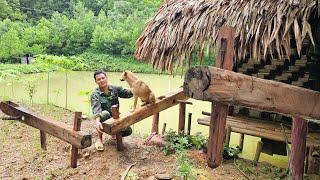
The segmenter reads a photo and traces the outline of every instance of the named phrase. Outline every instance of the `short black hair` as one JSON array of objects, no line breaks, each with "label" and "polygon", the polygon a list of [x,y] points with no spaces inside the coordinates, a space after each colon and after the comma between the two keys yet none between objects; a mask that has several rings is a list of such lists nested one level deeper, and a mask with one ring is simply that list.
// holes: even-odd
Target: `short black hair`
[{"label": "short black hair", "polygon": [[100,74],[105,74],[103,75],[107,76],[105,72],[102,70],[97,70],[99,71],[95,71],[94,74],[94,78],[96,81],[96,76]]}]

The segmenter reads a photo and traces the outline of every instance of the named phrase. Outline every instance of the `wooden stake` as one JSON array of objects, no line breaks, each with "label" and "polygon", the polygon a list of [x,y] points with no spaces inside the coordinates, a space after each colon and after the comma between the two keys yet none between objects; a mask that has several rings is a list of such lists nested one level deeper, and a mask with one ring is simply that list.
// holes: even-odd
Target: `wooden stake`
[{"label": "wooden stake", "polygon": [[165,122],[163,125],[162,131],[162,135],[164,135],[166,127],[167,124]]},{"label": "wooden stake", "polygon": [[187,135],[190,135],[191,131],[191,125],[192,113],[188,113],[188,128]]},{"label": "wooden stake", "polygon": [[[116,133],[117,149],[118,151],[122,151],[124,148],[122,140],[122,136],[121,132],[117,132],[119,133]],[[117,120],[118,118],[119,120],[119,114],[120,114],[119,112],[118,105],[113,105],[112,108],[112,115],[113,119]]]},{"label": "wooden stake", "polygon": [[46,133],[45,132],[40,130],[40,135],[41,147],[43,150],[47,150],[46,137]]},{"label": "wooden stake", "polygon": [[231,126],[227,126],[226,134],[225,143],[228,148],[229,146],[231,134]]},{"label": "wooden stake", "polygon": [[317,159],[319,159],[319,157],[315,157],[315,155],[313,155],[315,149],[312,145],[309,149],[308,158],[308,162],[307,173],[310,174],[319,174],[319,162],[318,164]]},{"label": "wooden stake", "polygon": [[179,120],[178,129],[178,133],[179,135],[183,135],[185,130],[185,120],[186,104],[184,103],[179,103]]},{"label": "wooden stake", "polygon": [[[208,163],[209,167],[215,168],[219,166],[222,162],[223,156],[223,146],[226,121],[229,109],[227,105],[217,102],[215,108],[213,102],[212,104],[211,115],[209,135],[208,148]],[[218,40],[220,41],[220,46],[216,64],[216,66],[223,69],[232,70],[233,66],[233,60],[234,50],[233,52],[234,38],[235,31],[232,27],[222,26],[219,32],[219,36]]]},{"label": "wooden stake", "polygon": [[159,112],[153,115],[153,117],[152,128],[151,133],[155,132],[157,135],[159,132]]},{"label": "wooden stake", "polygon": [[244,139],[244,134],[242,133],[240,135],[239,144],[239,148],[242,152],[243,149]]},{"label": "wooden stake", "polygon": [[259,161],[259,160],[263,146],[263,142],[262,141],[258,141],[257,146],[257,147],[254,159],[254,164],[256,165]]},{"label": "wooden stake", "polygon": [[304,169],[304,165],[306,148],[307,128],[307,121],[299,117],[294,117],[292,121],[293,121],[292,132],[292,141],[290,163],[290,171],[289,175],[290,175],[289,179],[297,180],[301,180],[303,179]]},{"label": "wooden stake", "polygon": [[[78,148],[72,145],[71,154],[71,166],[72,168],[76,168],[77,166],[78,152]],[[81,124],[81,120],[82,112],[75,112],[74,120],[74,124],[73,129],[75,131],[80,131]]]}]

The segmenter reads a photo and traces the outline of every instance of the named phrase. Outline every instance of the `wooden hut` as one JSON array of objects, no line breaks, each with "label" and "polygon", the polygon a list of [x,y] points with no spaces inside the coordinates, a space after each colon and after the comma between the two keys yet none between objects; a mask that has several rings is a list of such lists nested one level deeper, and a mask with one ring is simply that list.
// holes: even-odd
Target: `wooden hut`
[{"label": "wooden hut", "polygon": [[[201,64],[205,52],[213,53],[218,40],[218,34],[222,26],[229,26],[235,29],[233,49],[234,59],[233,71],[260,78],[277,81],[314,90],[320,91],[320,2],[316,0],[172,0],[162,4],[137,41],[137,48],[135,54],[137,59],[151,63],[153,67],[165,71],[174,72],[177,67],[193,65],[194,59]],[[239,106],[234,108],[234,112],[253,118],[284,121],[291,118],[275,113],[254,110]],[[315,125],[315,130],[319,130],[319,126]]]}]

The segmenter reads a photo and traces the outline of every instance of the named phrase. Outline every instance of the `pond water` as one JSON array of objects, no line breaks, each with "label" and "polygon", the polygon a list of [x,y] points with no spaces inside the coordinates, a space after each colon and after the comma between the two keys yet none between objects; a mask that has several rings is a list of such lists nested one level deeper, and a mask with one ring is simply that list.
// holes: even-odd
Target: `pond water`
[{"label": "pond water", "polygon": [[[87,95],[84,92],[92,91],[96,86],[93,77],[93,72],[70,72],[66,77],[65,73],[49,73],[49,102],[59,106],[64,107],[67,105],[67,108],[76,111],[81,111],[85,114],[90,114],[90,106]],[[48,75],[44,73],[37,74],[25,75],[18,80],[8,80],[0,83],[0,97],[4,97],[12,99],[16,99],[22,101],[30,101],[27,87],[32,90],[32,85],[35,84],[35,91],[33,101],[35,103],[47,103],[47,91],[48,83],[47,79]],[[181,76],[177,76],[150,74],[137,74],[137,76],[146,82],[154,92],[156,96],[164,95],[175,90],[183,84],[183,79]],[[197,118],[202,117],[201,112],[204,111],[210,112],[211,107],[211,103],[189,99],[194,105],[187,105],[186,114],[192,113],[191,133],[200,132],[207,136],[208,134],[209,127],[197,124]],[[178,106],[175,106],[160,113],[159,131],[161,131],[164,122],[167,124],[166,130],[172,129],[177,131],[178,121]],[[247,159],[253,159],[259,138],[246,135],[244,141],[244,149],[240,156]],[[276,155],[270,156],[266,154],[262,153],[260,157],[260,161],[266,161],[274,165],[285,167],[287,166],[288,158],[284,156],[280,156]],[[133,128],[135,134],[147,135],[151,132],[152,116],[134,125]],[[122,86],[125,88],[129,88],[126,82],[121,82],[120,79],[121,73],[108,73],[109,83],[110,84]],[[127,113],[133,103],[133,99],[120,99],[120,113]],[[230,145],[234,146],[238,145],[240,135],[237,133],[232,133],[231,138]],[[68,83],[67,90],[67,104],[66,102],[66,79]]]}]

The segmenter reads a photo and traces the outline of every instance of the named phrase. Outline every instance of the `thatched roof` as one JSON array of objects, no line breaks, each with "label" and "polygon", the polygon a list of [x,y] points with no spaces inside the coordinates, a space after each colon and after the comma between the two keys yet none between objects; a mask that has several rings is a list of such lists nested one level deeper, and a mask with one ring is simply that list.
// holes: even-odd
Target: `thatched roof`
[{"label": "thatched roof", "polygon": [[252,58],[259,61],[261,56],[265,56],[268,54],[277,53],[280,58],[287,58],[290,53],[290,38],[294,38],[296,42],[296,49],[300,53],[303,39],[308,38],[314,43],[309,20],[311,16],[315,16],[319,6],[318,0],[171,0],[160,7],[154,18],[150,21],[142,34],[137,41],[137,48],[135,53],[136,59],[149,61],[155,68],[172,71],[175,66],[181,66],[186,64],[190,61],[193,51],[197,50],[199,61],[202,61],[203,50],[213,48],[216,42],[219,29],[222,25],[226,25],[236,28],[235,51],[237,59],[243,58],[246,54],[250,54]]}]

